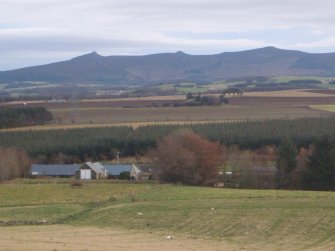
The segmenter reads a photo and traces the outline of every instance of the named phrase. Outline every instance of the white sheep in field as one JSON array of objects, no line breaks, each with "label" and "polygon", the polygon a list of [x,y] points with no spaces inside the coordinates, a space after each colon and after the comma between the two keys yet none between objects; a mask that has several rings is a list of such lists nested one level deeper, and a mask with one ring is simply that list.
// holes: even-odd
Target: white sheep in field
[{"label": "white sheep in field", "polygon": [[170,240],[174,239],[174,236],[170,235],[166,236],[165,237],[166,240]]},{"label": "white sheep in field", "polygon": [[137,215],[142,216],[143,214],[144,213],[138,212],[137,211]]}]

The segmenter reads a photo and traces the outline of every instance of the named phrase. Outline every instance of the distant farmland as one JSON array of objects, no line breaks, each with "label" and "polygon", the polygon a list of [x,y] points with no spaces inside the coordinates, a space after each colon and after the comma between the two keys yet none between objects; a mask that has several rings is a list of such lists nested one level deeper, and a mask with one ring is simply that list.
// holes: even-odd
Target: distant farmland
[{"label": "distant farmland", "polygon": [[151,108],[94,108],[94,107],[75,109],[51,109],[55,120],[62,124],[69,124],[73,123],[77,124],[102,123],[127,123],[139,122],[190,121],[209,121],[261,119],[290,118],[315,117],[322,117],[329,116],[329,112],[314,110],[308,107],[301,107],[279,106],[275,107],[245,106],[212,106],[214,107],[205,106],[201,107],[173,107]]},{"label": "distant farmland", "polygon": [[[229,104],[220,106],[191,106],[171,107],[171,104],[185,101],[185,95],[167,96],[160,96],[133,98],[99,99],[88,99],[63,102],[31,101],[26,103],[26,106],[44,106],[52,112],[55,126],[70,125],[72,127],[77,125],[81,127],[85,125],[122,124],[135,125],[158,122],[161,123],[181,123],[197,121],[220,121],[243,120],[255,120],[285,118],[320,117],[333,116],[329,109],[311,109],[321,105],[335,105],[335,96],[332,90],[291,90],[289,91],[259,92],[250,92],[246,93],[242,96],[228,95]],[[10,106],[22,106],[22,102],[8,102],[1,105]]]}]

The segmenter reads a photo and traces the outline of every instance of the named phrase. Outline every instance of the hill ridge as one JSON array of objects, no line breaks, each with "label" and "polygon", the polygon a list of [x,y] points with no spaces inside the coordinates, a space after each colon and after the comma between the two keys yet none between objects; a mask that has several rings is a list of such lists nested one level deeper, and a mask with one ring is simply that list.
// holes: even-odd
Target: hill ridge
[{"label": "hill ridge", "polygon": [[161,53],[146,55],[121,55],[103,56],[94,51],[86,54],[75,57],[69,60],[47,64],[0,72],[0,83],[24,81],[40,81],[62,83],[91,83],[117,85],[150,84],[187,81],[198,82],[211,82],[218,81],[229,78],[234,78],[258,76],[312,76],[335,77],[335,53],[309,53],[296,50],[290,50],[282,49],[271,46],[266,47],[235,52],[223,52],[218,54],[206,55],[193,55],[180,51],[172,53]]}]

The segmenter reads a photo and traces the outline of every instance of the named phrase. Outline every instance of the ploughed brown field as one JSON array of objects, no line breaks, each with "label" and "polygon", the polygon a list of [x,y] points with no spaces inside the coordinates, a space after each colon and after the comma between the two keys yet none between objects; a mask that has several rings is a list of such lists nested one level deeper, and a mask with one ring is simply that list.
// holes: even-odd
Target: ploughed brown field
[{"label": "ploughed brown field", "polygon": [[307,90],[305,91],[311,93],[315,93],[326,94],[335,95],[335,89],[322,89],[318,90]]},{"label": "ploughed brown field", "polygon": [[314,110],[309,107],[299,106],[294,107],[290,106],[213,106],[191,107],[172,107],[150,108],[93,108],[71,109],[53,109],[51,110],[56,120],[59,124],[82,124],[123,123],[146,122],[169,122],[173,121],[177,122],[198,121],[210,121],[260,119],[290,118],[313,117],[323,117],[331,114],[325,111]]},{"label": "ploughed brown field", "polygon": [[[168,103],[172,103],[180,101],[180,99],[166,99],[165,100],[163,96],[161,100],[157,99],[158,100],[135,99],[131,100],[127,99],[123,100],[121,99],[116,99],[88,100],[72,101],[61,103],[55,103],[44,101],[36,101],[26,102],[26,106],[42,106],[48,109],[69,109],[73,108],[102,107],[133,107],[135,108],[140,107],[157,106],[161,106]],[[22,107],[22,102],[9,102],[2,105],[13,107]]]}]

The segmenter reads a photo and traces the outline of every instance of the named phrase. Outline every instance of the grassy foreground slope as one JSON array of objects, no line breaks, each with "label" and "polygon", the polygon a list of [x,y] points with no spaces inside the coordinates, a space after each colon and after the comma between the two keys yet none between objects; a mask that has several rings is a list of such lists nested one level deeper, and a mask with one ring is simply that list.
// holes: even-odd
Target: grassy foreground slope
[{"label": "grassy foreground slope", "polygon": [[256,190],[240,190],[148,184],[104,184],[88,183],[80,187],[72,187],[67,183],[37,183],[29,184],[21,181],[16,183],[0,185],[0,221],[13,221],[38,220],[45,219],[50,224],[68,224],[83,227],[110,227],[115,228],[167,234],[192,236],[196,238],[201,238],[223,240],[236,244],[250,245],[261,244],[281,246],[289,245],[291,249],[314,249],[335,245],[335,193],[326,192]]}]

